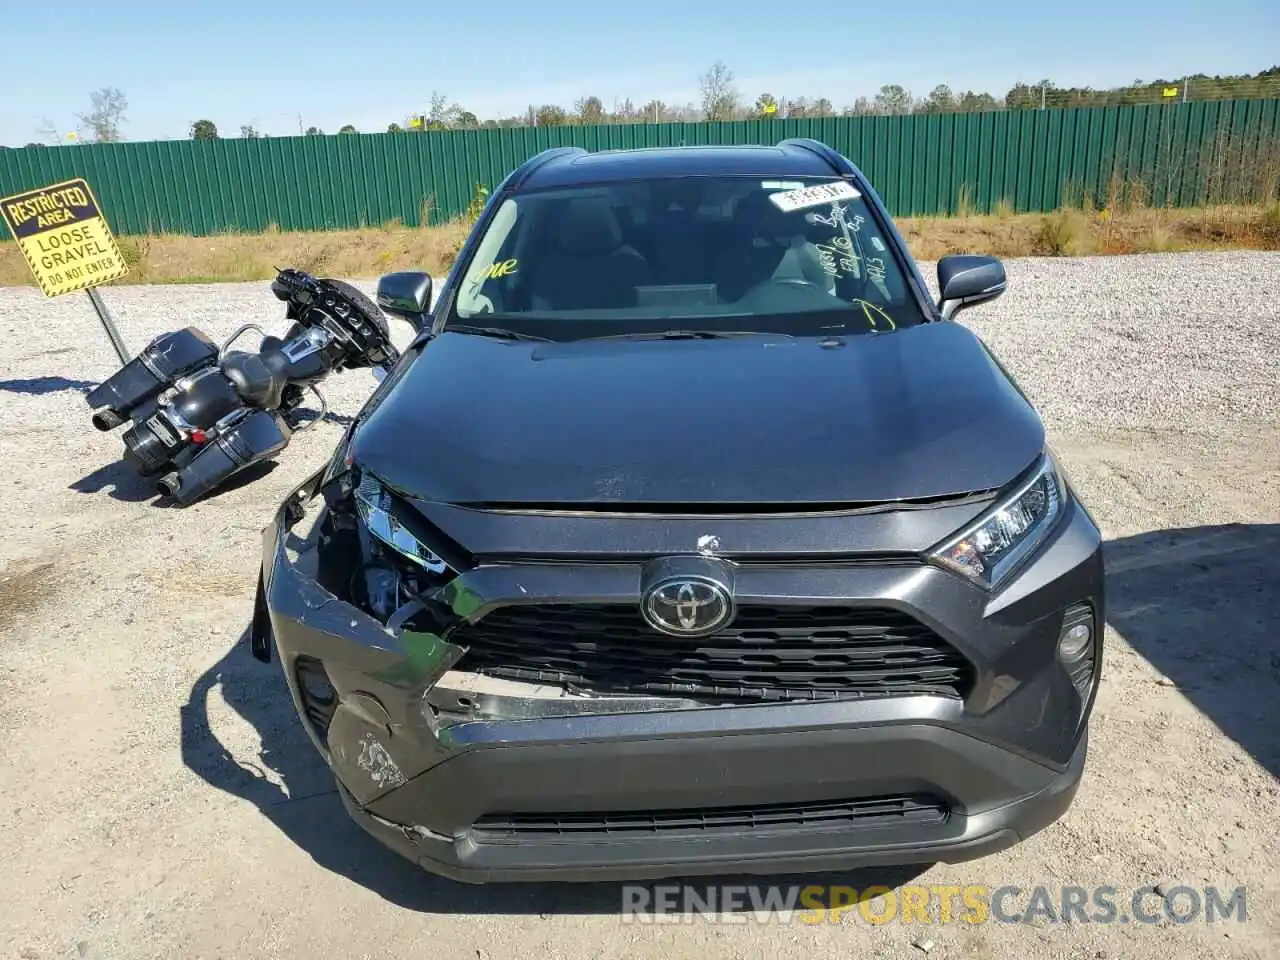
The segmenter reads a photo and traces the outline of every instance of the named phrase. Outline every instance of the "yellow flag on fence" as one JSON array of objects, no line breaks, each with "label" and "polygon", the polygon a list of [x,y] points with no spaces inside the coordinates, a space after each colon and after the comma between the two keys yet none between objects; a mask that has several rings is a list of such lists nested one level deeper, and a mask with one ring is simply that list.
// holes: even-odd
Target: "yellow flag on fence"
[{"label": "yellow flag on fence", "polygon": [[1175,86],[1170,87],[1164,87],[1162,94],[1164,98],[1173,98],[1178,96],[1179,92],[1179,87]]}]

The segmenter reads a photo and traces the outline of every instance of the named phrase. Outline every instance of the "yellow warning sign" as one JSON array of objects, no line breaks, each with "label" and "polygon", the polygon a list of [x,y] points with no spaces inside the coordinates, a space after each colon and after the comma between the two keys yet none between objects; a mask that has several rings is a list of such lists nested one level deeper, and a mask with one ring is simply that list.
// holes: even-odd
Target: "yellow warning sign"
[{"label": "yellow warning sign", "polygon": [[79,178],[0,199],[0,213],[20,247],[39,285],[47,297],[55,297],[123,277],[129,270],[87,181]]}]

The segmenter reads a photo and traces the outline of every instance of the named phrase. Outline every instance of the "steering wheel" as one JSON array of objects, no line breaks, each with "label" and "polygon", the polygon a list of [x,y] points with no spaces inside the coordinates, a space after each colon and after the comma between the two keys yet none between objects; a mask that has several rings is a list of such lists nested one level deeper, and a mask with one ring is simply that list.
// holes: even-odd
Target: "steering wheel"
[{"label": "steering wheel", "polygon": [[768,282],[772,284],[805,285],[813,287],[823,292],[827,292],[824,288],[815,282],[805,278],[771,278]]}]

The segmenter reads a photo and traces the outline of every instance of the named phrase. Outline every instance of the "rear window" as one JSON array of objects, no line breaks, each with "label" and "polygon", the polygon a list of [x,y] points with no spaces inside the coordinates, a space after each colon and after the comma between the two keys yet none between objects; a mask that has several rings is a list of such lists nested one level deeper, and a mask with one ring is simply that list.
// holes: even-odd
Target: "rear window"
[{"label": "rear window", "polygon": [[460,281],[451,322],[518,329],[550,338],[605,335],[666,327],[730,330],[761,329],[795,334],[885,332],[921,323],[925,318],[906,281],[902,264],[895,258],[860,192],[847,181],[826,179],[690,178],[630,182],[534,192],[506,199],[496,211]]}]

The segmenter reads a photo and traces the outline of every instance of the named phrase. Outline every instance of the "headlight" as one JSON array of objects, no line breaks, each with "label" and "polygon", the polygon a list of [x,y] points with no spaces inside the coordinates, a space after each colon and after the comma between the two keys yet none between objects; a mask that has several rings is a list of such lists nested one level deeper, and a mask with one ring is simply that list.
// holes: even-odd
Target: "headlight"
[{"label": "headlight", "polygon": [[355,491],[355,499],[359,515],[372,535],[406,558],[429,572],[442,574],[450,569],[445,561],[421,542],[410,530],[401,512],[404,508],[397,503],[396,499],[369,472],[361,471],[360,481]]},{"label": "headlight", "polygon": [[989,589],[997,587],[1020,562],[1040,545],[1062,512],[1065,495],[1064,483],[1052,458],[1046,453],[1034,474],[1009,495],[966,528],[930,553],[929,559]]}]

